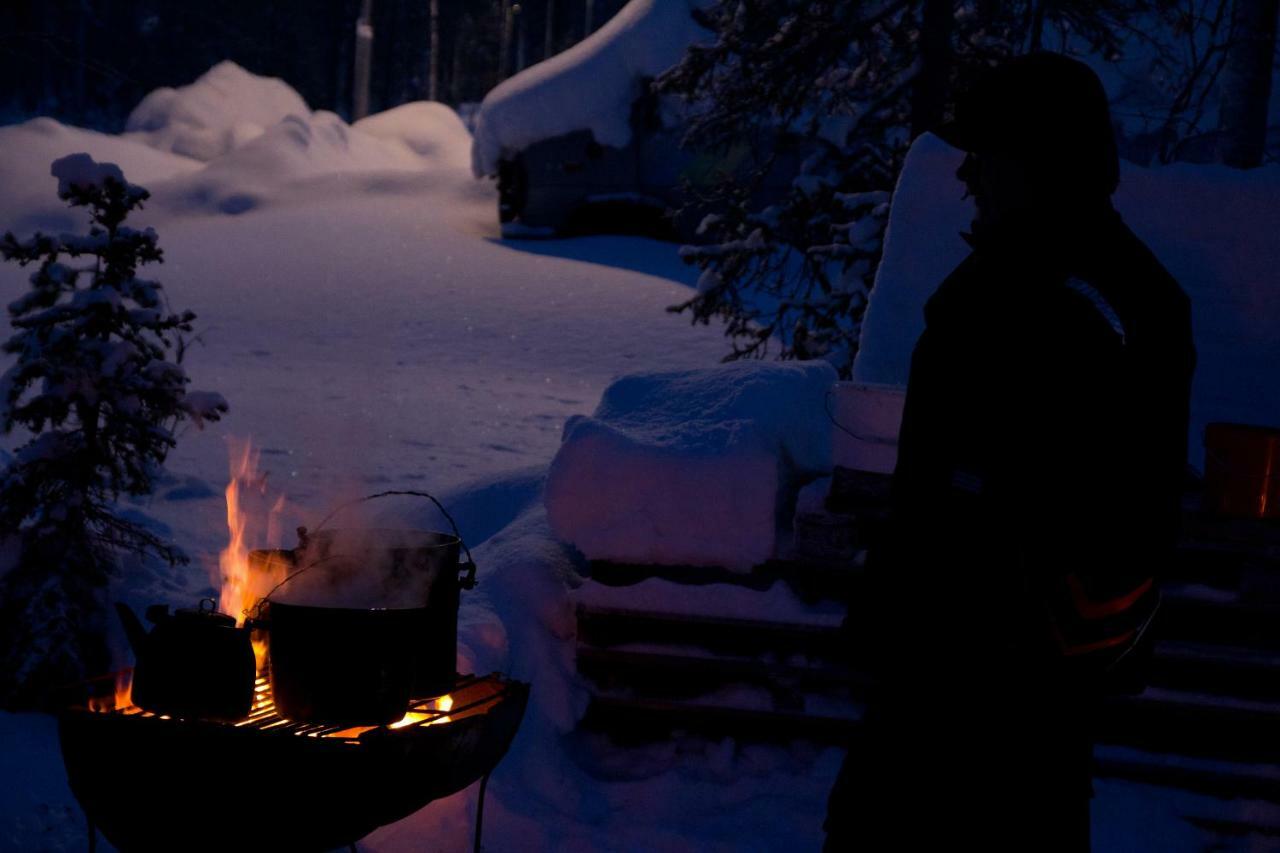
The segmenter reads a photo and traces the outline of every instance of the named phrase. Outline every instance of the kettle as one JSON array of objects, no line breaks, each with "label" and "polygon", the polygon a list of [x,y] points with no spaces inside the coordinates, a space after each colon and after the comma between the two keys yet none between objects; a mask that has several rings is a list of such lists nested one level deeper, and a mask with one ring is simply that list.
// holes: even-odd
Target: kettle
[{"label": "kettle", "polygon": [[234,617],[217,611],[213,599],[203,599],[196,609],[178,609],[171,614],[167,605],[151,605],[144,614],[155,627],[148,633],[134,612],[125,604],[117,602],[116,607],[136,659],[132,688],[132,701],[144,710],[160,715],[230,721],[242,719],[248,715],[253,702],[256,667],[249,627],[236,627]]}]

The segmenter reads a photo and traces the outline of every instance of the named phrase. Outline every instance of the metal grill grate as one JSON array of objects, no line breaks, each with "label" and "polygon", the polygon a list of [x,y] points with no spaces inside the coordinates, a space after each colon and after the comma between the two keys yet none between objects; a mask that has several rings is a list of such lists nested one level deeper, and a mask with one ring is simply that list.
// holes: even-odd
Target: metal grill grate
[{"label": "metal grill grate", "polygon": [[[257,677],[254,689],[255,697],[250,714],[243,720],[227,723],[200,721],[204,725],[226,727],[279,735],[332,739],[357,744],[364,738],[394,736],[398,733],[448,723],[479,714],[484,714],[502,702],[512,688],[511,683],[496,675],[483,676],[465,675],[459,677],[450,693],[437,697],[412,700],[404,718],[388,725],[356,727],[294,722],[279,716],[272,700],[269,678],[264,675]],[[101,713],[143,719],[173,720],[169,715],[158,715],[131,704],[123,707],[97,711]]]}]

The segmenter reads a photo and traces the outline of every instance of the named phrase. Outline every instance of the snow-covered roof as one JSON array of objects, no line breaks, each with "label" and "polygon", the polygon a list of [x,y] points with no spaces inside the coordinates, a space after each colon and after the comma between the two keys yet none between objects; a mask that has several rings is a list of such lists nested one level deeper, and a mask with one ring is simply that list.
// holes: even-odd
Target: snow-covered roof
[{"label": "snow-covered roof", "polygon": [[[1125,221],[1175,277],[1190,298],[1198,362],[1193,385],[1189,449],[1191,462],[1198,465],[1203,457],[1202,430],[1212,420],[1280,425],[1280,384],[1276,381],[1280,363],[1280,277],[1280,242],[1275,239],[1276,222],[1280,222],[1280,168],[1272,166],[1247,171],[1216,165],[1179,164],[1147,169],[1122,162],[1121,181],[1114,203]],[[923,305],[943,279],[969,252],[958,233],[967,229],[974,213],[970,202],[962,201],[963,188],[954,175],[964,155],[928,133],[912,144],[895,191],[882,260],[864,320],[853,378],[865,382],[905,385],[912,351],[923,326]]]},{"label": "snow-covered roof", "polygon": [[476,118],[471,166],[477,178],[495,174],[503,153],[518,151],[536,142],[581,129],[590,130],[598,143],[621,148],[631,140],[630,119],[632,104],[640,93],[641,78],[654,77],[678,63],[689,45],[710,39],[710,33],[693,20],[692,10],[705,4],[705,0],[632,0],[600,29],[568,50],[535,65],[499,84],[484,98]]}]

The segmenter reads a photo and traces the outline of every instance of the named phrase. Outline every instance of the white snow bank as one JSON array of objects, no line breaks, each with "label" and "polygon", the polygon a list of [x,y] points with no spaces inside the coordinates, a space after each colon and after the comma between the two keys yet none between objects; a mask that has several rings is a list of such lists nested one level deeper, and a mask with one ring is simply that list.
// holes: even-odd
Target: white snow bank
[{"label": "white snow bank", "polygon": [[590,130],[598,144],[624,147],[631,139],[631,105],[642,92],[642,79],[654,77],[676,64],[690,45],[709,39],[710,33],[693,21],[692,10],[702,4],[699,0],[632,0],[600,29],[573,47],[504,81],[486,95],[476,116],[472,169],[477,178],[496,174],[499,158],[537,142],[580,129]]},{"label": "white snow bank", "polygon": [[[1198,363],[1193,386],[1189,447],[1192,464],[1201,464],[1204,424],[1217,420],[1280,425],[1280,334],[1280,240],[1275,239],[1280,219],[1280,167],[1242,171],[1220,166],[1177,165],[1148,169],[1122,164],[1121,183],[1114,202],[1126,222],[1171,272],[1191,298]],[[895,192],[883,258],[863,324],[860,348],[854,367],[855,381],[905,385],[912,349],[923,327],[923,305],[942,280],[969,251],[958,235],[969,226],[973,213],[954,174],[964,155],[928,133],[913,144]]]},{"label": "white snow bank", "polygon": [[191,84],[177,88],[163,87],[148,94],[131,113],[126,124],[127,133],[155,148],[206,161],[213,160],[255,138],[287,116],[308,116],[311,111],[300,95],[282,80],[254,75],[231,61],[222,61]]},{"label": "white snow bank", "polygon": [[0,127],[0,227],[0,233],[9,229],[24,237],[33,230],[58,231],[73,230],[88,219],[83,210],[73,211],[57,198],[58,181],[50,172],[51,162],[67,155],[84,152],[100,163],[115,164],[130,182],[143,185],[193,171],[201,166],[199,161],[155,150],[139,142],[63,125],[51,118],[37,118],[18,125]]},{"label": "white snow bank", "polygon": [[359,120],[352,125],[355,130],[386,141],[402,145],[424,160],[425,164],[455,169],[466,169],[470,161],[471,135],[456,112],[446,104],[418,100]]},{"label": "white snow bank", "polygon": [[421,171],[424,165],[422,159],[400,144],[385,141],[355,130],[334,113],[318,111],[304,116],[290,115],[250,141],[208,163],[204,169],[156,189],[156,198],[175,209],[207,209],[234,214],[246,212],[271,199],[280,188],[328,175],[366,172]]},{"label": "white snow bank", "polygon": [[837,374],[827,362],[781,363],[741,362],[708,369],[637,374],[618,379],[606,390],[593,417],[575,416],[566,423],[561,447],[551,465],[545,493],[548,518],[555,533],[593,559],[653,564],[722,566],[745,571],[773,556],[778,498],[794,476],[824,472],[830,465],[830,422],[824,408],[825,397]]}]

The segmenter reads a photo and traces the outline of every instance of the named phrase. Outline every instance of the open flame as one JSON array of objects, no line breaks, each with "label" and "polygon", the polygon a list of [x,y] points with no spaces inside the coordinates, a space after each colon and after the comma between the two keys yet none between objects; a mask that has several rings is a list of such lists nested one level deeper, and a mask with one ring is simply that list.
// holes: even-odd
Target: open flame
[{"label": "open flame", "polygon": [[431,719],[428,725],[442,724],[450,722],[450,718],[447,714],[452,708],[454,699],[449,695],[445,695],[435,699],[434,704],[434,712],[444,712],[446,716],[438,716],[434,713],[409,712],[400,720],[389,725],[390,729],[397,729],[421,723],[426,720]]},{"label": "open flame", "polygon": [[104,713],[127,708],[132,705],[131,690],[133,669],[125,669],[116,673],[114,689],[113,694],[89,698],[88,706],[89,710],[95,712]]},{"label": "open flame", "polygon": [[[243,625],[246,615],[271,588],[285,577],[287,568],[282,561],[269,561],[257,566],[251,564],[249,548],[246,543],[251,516],[246,506],[246,498],[254,494],[265,497],[268,493],[267,478],[259,469],[260,453],[249,440],[230,439],[230,477],[226,492],[227,523],[230,536],[228,545],[219,556],[220,589],[219,610],[235,617],[238,625]],[[285,507],[285,497],[281,493],[274,501],[265,521],[267,542],[279,542],[280,517]]]}]

